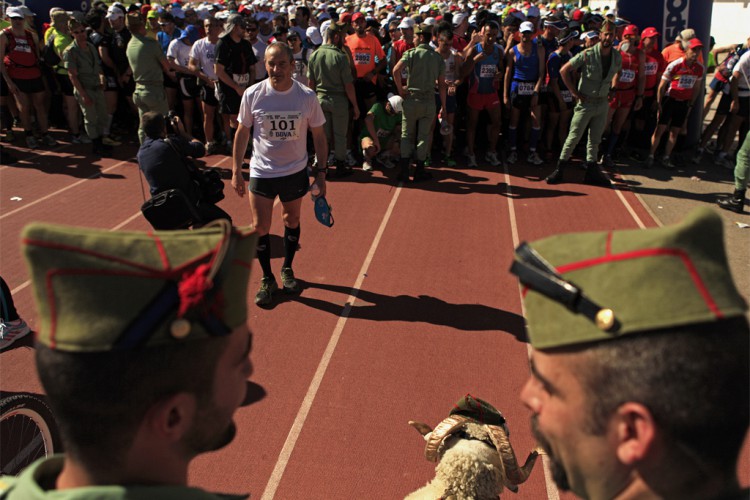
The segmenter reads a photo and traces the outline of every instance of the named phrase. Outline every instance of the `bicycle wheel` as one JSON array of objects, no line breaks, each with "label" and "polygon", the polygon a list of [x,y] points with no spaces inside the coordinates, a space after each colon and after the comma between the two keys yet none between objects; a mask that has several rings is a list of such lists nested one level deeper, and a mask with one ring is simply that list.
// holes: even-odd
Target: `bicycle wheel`
[{"label": "bicycle wheel", "polygon": [[56,424],[52,413],[42,397],[27,393],[19,393],[0,399],[0,462],[0,474],[7,475],[16,475],[35,460],[60,452],[62,448]]}]

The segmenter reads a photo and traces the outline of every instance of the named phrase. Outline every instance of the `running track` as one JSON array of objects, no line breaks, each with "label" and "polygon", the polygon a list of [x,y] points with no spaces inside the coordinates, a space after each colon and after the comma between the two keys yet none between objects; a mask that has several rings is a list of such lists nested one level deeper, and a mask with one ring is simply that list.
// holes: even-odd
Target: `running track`
[{"label": "running track", "polygon": [[[560,232],[648,227],[659,224],[628,189],[602,189],[581,184],[582,171],[572,172],[572,182],[552,187],[539,181],[550,169],[515,165],[505,172],[488,168],[435,170],[435,180],[399,188],[383,172],[363,173],[328,185],[336,223],[331,230],[314,221],[311,202],[303,206],[301,249],[295,260],[295,270],[306,286],[299,298],[281,300],[271,311],[250,307],[250,324],[255,333],[253,380],[267,389],[267,398],[237,412],[238,436],[228,448],[195,460],[190,482],[214,491],[253,493],[253,498],[304,499],[400,498],[431,479],[434,466],[423,459],[423,440],[406,422],[413,419],[433,425],[446,416],[453,403],[467,392],[492,402],[508,419],[516,452],[522,461],[534,444],[527,425],[528,415],[517,396],[528,375],[527,350],[518,284],[508,271],[516,244]],[[60,145],[52,151],[13,150],[23,161],[18,165],[0,167],[0,271],[12,289],[17,307],[33,328],[38,324],[18,243],[20,231],[27,222],[39,220],[117,230],[145,230],[150,228],[139,212],[142,197],[134,145],[119,147],[115,158],[91,161],[84,146]],[[40,392],[29,341],[0,355],[1,390]],[[571,498],[558,493],[546,480],[541,462],[515,499]],[[227,198],[221,204],[239,225],[250,223],[247,200],[236,197],[227,183]],[[274,269],[278,272],[282,257],[282,226],[278,211],[273,225]],[[743,485],[750,484],[750,453],[746,442],[740,468]],[[205,163],[223,169],[228,180],[231,163],[226,156],[212,156]],[[250,297],[258,288],[257,267],[250,284]]]}]

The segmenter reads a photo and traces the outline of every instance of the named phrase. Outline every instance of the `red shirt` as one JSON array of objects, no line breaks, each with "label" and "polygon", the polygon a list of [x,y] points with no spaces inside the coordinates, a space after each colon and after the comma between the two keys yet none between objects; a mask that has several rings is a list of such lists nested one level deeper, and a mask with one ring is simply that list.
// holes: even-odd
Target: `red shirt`
[{"label": "red shirt", "polygon": [[6,28],[3,32],[7,38],[6,49],[6,54],[4,55],[3,62],[6,66],[8,75],[13,79],[28,80],[38,78],[42,76],[41,70],[39,66],[35,43],[31,31],[25,29],[23,37],[16,37],[10,28]]},{"label": "red shirt", "polygon": [[393,56],[394,57],[393,64],[394,66],[402,57],[405,52],[410,49],[414,48],[414,44],[402,39],[393,42],[392,46]]},{"label": "red shirt", "polygon": [[645,87],[644,96],[650,97],[654,95],[661,75],[664,71],[667,65],[666,61],[660,51],[656,50],[646,53],[645,64]]},{"label": "red shirt", "polygon": [[453,37],[452,45],[454,49],[460,52],[462,52],[468,44],[468,41],[464,38],[454,34]]},{"label": "red shirt", "polygon": [[617,89],[624,90],[634,89],[637,84],[639,65],[639,57],[640,51],[637,50],[634,54],[631,54],[626,51],[620,51],[622,59],[622,67],[619,80],[618,79]]},{"label": "red shirt", "polygon": [[667,91],[667,95],[678,100],[690,100],[693,95],[693,88],[696,82],[702,78],[705,70],[703,65],[697,61],[691,66],[686,65],[684,58],[679,58],[668,65],[661,78],[671,83]]}]

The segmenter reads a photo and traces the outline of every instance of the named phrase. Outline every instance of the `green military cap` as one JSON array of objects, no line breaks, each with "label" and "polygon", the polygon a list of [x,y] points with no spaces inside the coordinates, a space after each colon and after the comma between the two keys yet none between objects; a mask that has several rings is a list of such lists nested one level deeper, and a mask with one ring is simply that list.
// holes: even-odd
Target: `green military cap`
[{"label": "green military cap", "polygon": [[340,33],[346,31],[346,26],[344,23],[334,22],[336,21],[329,23],[328,31],[332,33]]},{"label": "green military cap", "polygon": [[516,250],[516,258],[511,269],[525,287],[524,301],[529,339],[535,348],[542,349],[612,339],[629,334],[715,321],[725,318],[741,316],[747,311],[747,305],[733,283],[724,248],[722,219],[708,207],[693,210],[680,224],[654,229],[565,234],[547,238],[531,244],[521,244]]},{"label": "green military cap", "polygon": [[414,33],[418,35],[425,34],[432,34],[433,30],[433,26],[429,24],[423,23],[418,25],[415,29]]},{"label": "green military cap", "polygon": [[462,415],[470,418],[480,423],[489,425],[504,426],[506,421],[500,412],[491,405],[483,400],[474,397],[470,394],[467,394],[458,401],[450,412],[450,415]]},{"label": "green military cap", "polygon": [[22,232],[23,249],[29,269],[41,324],[36,341],[52,349],[73,352],[98,352],[142,348],[225,335],[247,320],[247,286],[257,238],[251,230],[234,228],[223,219],[201,229],[191,231],[117,232],[39,223],[27,225]]}]

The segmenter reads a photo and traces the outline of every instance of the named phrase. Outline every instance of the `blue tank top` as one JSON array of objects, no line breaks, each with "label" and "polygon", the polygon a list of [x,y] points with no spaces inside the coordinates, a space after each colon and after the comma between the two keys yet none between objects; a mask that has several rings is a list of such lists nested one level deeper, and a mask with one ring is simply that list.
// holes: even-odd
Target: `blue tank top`
[{"label": "blue tank top", "polygon": [[[500,61],[500,48],[494,44],[492,54],[488,56],[474,67],[473,76],[473,81],[470,90],[475,93],[482,94],[491,94],[497,91],[494,85],[494,80]],[[482,43],[477,43],[476,47],[478,54],[483,51]]]},{"label": "blue tank top", "polygon": [[511,86],[511,92],[520,95],[531,95],[533,91],[536,82],[539,76],[539,61],[537,48],[537,44],[533,42],[530,56],[524,56],[518,49],[518,45],[513,47],[515,56],[513,80]]}]

